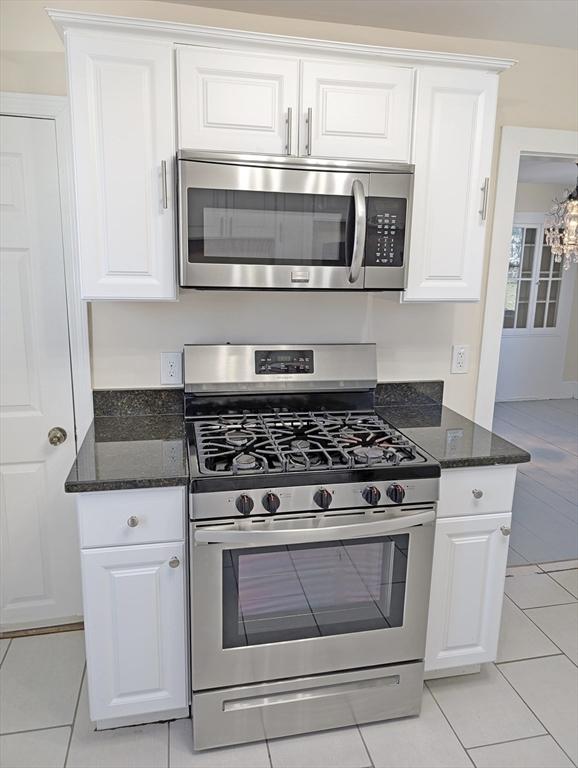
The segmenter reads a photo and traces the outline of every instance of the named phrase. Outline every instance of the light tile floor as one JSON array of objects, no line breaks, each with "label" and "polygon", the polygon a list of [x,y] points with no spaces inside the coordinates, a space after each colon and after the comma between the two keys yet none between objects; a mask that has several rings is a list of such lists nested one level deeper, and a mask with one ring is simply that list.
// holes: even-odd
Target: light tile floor
[{"label": "light tile floor", "polygon": [[495,403],[493,430],[501,436],[528,450],[532,456],[531,462],[519,466],[514,499],[509,561],[511,565],[563,560],[578,557],[578,399],[522,401]]},{"label": "light tile floor", "polygon": [[576,597],[577,561],[508,569],[498,664],[484,665],[480,674],[434,680],[426,682],[421,716],[198,753],[193,750],[190,720],[95,732],[89,720],[81,631],[0,641],[0,768],[223,768],[512,768],[567,768],[578,762],[578,601]]}]

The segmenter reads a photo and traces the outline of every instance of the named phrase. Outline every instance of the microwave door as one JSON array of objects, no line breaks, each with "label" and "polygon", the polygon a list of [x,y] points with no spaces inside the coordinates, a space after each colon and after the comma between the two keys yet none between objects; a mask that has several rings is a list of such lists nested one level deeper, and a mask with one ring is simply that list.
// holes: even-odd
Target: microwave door
[{"label": "microwave door", "polygon": [[182,287],[205,288],[323,289],[360,290],[364,287],[365,196],[369,187],[369,174],[337,171],[255,167],[179,160],[180,267]]}]

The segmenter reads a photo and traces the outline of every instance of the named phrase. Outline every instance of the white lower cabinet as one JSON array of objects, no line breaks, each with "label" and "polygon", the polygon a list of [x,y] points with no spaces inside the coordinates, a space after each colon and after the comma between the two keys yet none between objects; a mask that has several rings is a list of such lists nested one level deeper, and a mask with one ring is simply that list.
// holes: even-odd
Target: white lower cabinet
[{"label": "white lower cabinet", "polygon": [[[135,722],[149,722],[167,716],[185,716],[189,701],[187,636],[187,559],[184,536],[185,494],[183,487],[98,492],[80,494],[77,500],[82,546],[81,555],[87,671],[90,717],[102,728],[125,724],[125,718]],[[120,535],[123,528],[129,535]]]},{"label": "white lower cabinet", "polygon": [[511,518],[510,512],[487,514],[437,519],[436,526],[425,665],[426,672],[483,663],[495,660],[499,635]]},{"label": "white lower cabinet", "polygon": [[82,558],[90,711],[91,719],[97,721],[176,709],[188,706],[187,669],[185,647],[185,579],[184,542],[87,550],[82,551]]}]

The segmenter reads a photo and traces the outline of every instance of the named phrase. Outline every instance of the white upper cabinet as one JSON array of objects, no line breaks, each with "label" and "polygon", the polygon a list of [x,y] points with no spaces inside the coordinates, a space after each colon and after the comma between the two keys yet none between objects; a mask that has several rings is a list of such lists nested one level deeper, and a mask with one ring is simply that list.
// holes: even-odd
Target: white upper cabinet
[{"label": "white upper cabinet", "polygon": [[174,184],[173,180],[175,151],[174,128],[173,45],[169,42],[68,30],[67,35],[68,64],[72,121],[77,223],[82,295],[86,299],[174,299],[176,291],[175,264]]},{"label": "white upper cabinet", "polygon": [[299,65],[298,58],[252,54],[189,46],[177,46],[179,147],[189,149],[258,153],[274,155],[296,154],[297,137]]},{"label": "white upper cabinet", "polygon": [[301,99],[300,154],[318,157],[341,158],[408,162],[410,157],[414,69],[387,65],[380,62],[371,63],[335,62],[304,60],[302,64]]},{"label": "white upper cabinet", "polygon": [[497,74],[454,68],[422,67],[418,77],[415,122],[415,139],[413,161],[415,169],[410,253],[405,301],[476,301],[480,298],[488,197],[488,186],[493,144],[498,82]]}]

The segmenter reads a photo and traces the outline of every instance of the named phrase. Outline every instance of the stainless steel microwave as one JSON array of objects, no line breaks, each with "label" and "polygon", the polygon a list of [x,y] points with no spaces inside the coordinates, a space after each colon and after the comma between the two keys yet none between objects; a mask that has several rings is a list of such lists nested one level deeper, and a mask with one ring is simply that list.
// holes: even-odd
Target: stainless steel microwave
[{"label": "stainless steel microwave", "polygon": [[353,290],[404,290],[414,169],[411,165],[333,161],[308,158],[237,155],[182,150],[177,153],[179,213],[180,285],[189,288]]}]

